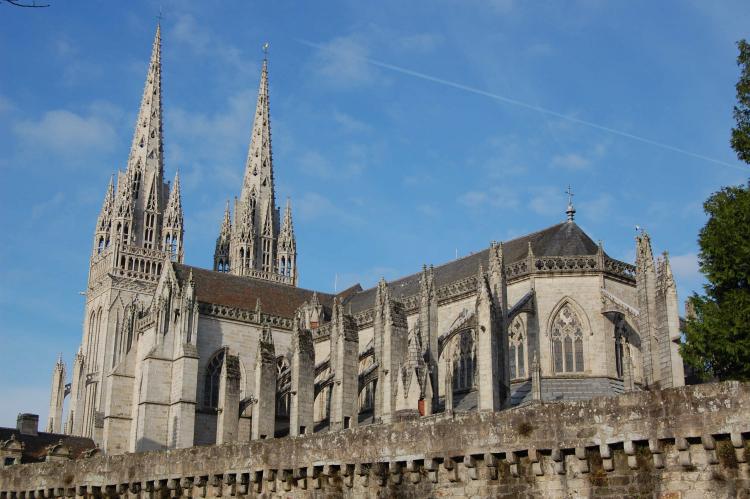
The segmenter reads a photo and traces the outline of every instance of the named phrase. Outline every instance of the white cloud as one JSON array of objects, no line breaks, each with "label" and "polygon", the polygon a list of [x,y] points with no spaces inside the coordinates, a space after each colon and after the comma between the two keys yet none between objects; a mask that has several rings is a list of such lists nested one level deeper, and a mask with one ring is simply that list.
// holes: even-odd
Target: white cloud
[{"label": "white cloud", "polygon": [[197,22],[193,16],[189,14],[177,15],[177,19],[169,36],[170,43],[181,44],[197,55],[204,57],[210,57],[231,67],[242,76],[257,73],[257,62],[245,58],[242,50],[235,46],[224,42],[215,34],[204,28],[205,24]]},{"label": "white cloud", "polygon": [[558,214],[563,215],[567,204],[562,193],[562,189],[551,186],[537,188],[532,191],[532,196],[528,203],[529,207],[536,213],[542,215],[551,215]]},{"label": "white cloud", "polygon": [[302,173],[322,179],[343,178],[348,178],[360,175],[367,167],[373,156],[373,152],[370,147],[363,144],[352,143],[348,145],[339,154],[335,163],[329,160],[326,156],[315,150],[309,150],[302,152],[296,161]]},{"label": "white cloud", "polygon": [[14,106],[10,100],[2,95],[0,95],[0,114],[3,114],[12,110]]},{"label": "white cloud", "polygon": [[61,205],[65,199],[65,196],[63,192],[57,192],[50,198],[39,203],[34,204],[31,209],[31,216],[32,220],[36,220],[40,217],[45,213]]},{"label": "white cloud", "polygon": [[325,220],[329,220],[350,225],[362,225],[362,219],[350,210],[346,210],[337,206],[328,198],[316,192],[307,192],[295,200],[295,209],[299,217],[302,221]]},{"label": "white cloud", "polygon": [[311,63],[313,70],[322,84],[336,88],[353,87],[368,84],[373,80],[373,67],[366,62],[368,51],[363,41],[355,35],[338,37],[324,44],[316,53]]},{"label": "white cloud", "polygon": [[597,221],[601,221],[605,219],[610,215],[612,206],[615,199],[610,193],[603,193],[592,199],[588,199],[575,204],[575,198],[573,204],[577,207],[578,215],[590,220]]},{"label": "white cloud", "polygon": [[458,202],[463,205],[472,208],[479,208],[484,206],[488,206],[496,208],[515,209],[519,203],[518,197],[512,189],[502,186],[493,186],[485,190],[474,190],[466,192],[458,197]]},{"label": "white cloud", "polygon": [[670,255],[670,262],[675,279],[679,282],[682,281],[691,282],[702,278],[699,267],[698,257],[696,253],[687,253],[682,255]]},{"label": "white cloud", "polygon": [[338,124],[343,131],[350,133],[356,133],[369,131],[371,128],[368,124],[355,118],[348,114],[338,111],[333,111],[333,121]]},{"label": "white cloud", "polygon": [[430,217],[437,216],[439,212],[438,208],[434,204],[426,203],[422,203],[424,204],[419,204],[416,208],[418,212],[426,216]]},{"label": "white cloud", "polygon": [[479,206],[483,204],[487,201],[487,193],[480,191],[470,191],[461,195],[458,199],[460,203],[466,206],[471,207],[475,207]]},{"label": "white cloud", "polygon": [[552,160],[552,165],[558,167],[570,170],[579,170],[586,169],[591,164],[590,160],[579,154],[575,153],[569,153],[567,154],[554,156]]},{"label": "white cloud", "polygon": [[13,127],[14,132],[24,144],[36,150],[43,149],[66,155],[77,155],[89,153],[93,151],[107,151],[116,145],[117,138],[114,128],[108,120],[94,114],[82,115],[66,110],[54,110],[46,113],[38,121],[27,120],[16,123]]}]

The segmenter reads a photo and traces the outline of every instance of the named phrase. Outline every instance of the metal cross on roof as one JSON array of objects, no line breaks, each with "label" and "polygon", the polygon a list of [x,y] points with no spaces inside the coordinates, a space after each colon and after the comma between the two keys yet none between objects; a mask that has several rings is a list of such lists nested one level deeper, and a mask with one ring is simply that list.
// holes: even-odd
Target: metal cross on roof
[{"label": "metal cross on roof", "polygon": [[568,196],[568,205],[566,211],[568,221],[570,222],[574,221],[574,218],[576,211],[573,206],[572,199],[574,195],[572,189],[569,184],[566,193]]}]

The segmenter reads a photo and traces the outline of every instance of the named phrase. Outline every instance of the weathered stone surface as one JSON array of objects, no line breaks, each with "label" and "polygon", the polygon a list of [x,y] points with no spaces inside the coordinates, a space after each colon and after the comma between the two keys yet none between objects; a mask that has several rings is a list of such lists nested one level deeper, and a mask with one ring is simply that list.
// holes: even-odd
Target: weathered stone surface
[{"label": "weathered stone surface", "polygon": [[[750,431],[750,383],[726,382],[572,402],[536,403],[496,413],[469,413],[447,417],[443,415],[290,438],[234,444],[13,466],[0,470],[0,497],[30,497],[32,491],[48,491],[50,496],[96,494],[123,496],[142,490],[160,495],[213,497],[242,493],[289,497],[516,497],[520,495],[539,497],[746,497],[750,492],[750,468],[733,455],[736,448],[746,453],[747,441],[742,437]],[[663,468],[654,466],[653,455],[662,456]],[[612,462],[609,472],[603,466],[604,460]]]}]

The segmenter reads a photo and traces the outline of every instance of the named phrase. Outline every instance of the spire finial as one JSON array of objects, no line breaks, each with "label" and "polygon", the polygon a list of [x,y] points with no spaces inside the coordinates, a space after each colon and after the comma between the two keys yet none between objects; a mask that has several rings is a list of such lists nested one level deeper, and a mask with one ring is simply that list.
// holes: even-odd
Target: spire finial
[{"label": "spire finial", "polygon": [[568,222],[573,222],[576,211],[573,206],[572,199],[574,195],[570,185],[569,184],[567,190],[565,191],[568,196],[568,203],[566,211],[567,217]]},{"label": "spire finial", "polygon": [[264,61],[266,61],[268,57],[268,51],[270,46],[269,42],[265,42],[262,47],[262,49],[264,53]]}]

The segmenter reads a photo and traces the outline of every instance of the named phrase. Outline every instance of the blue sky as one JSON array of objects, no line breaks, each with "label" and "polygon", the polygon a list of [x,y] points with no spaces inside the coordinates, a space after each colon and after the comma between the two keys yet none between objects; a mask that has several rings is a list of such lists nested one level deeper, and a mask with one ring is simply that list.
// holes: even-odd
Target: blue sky
[{"label": "blue sky", "polygon": [[[263,42],[270,41],[270,82],[274,160],[278,199],[292,198],[302,287],[331,290],[359,282],[369,287],[381,276],[389,279],[484,248],[492,240],[508,239],[564,220],[566,185],[573,185],[578,223],[613,256],[632,262],[635,224],[650,231],[656,251],[670,250],[681,299],[702,286],[696,260],[698,231],[705,221],[701,202],[721,186],[746,182],[748,173],[728,145],[737,69],[735,40],[750,37],[750,5],[745,1],[534,2],[453,0],[360,2],[210,2],[162,1],[166,171],[169,179],[180,167],[186,223],[186,263],[209,267],[225,200],[239,192],[257,90]],[[125,166],[159,9],[158,2],[50,2],[49,9],[22,9],[0,4],[0,380],[0,426],[13,426],[17,412],[31,411],[46,419],[51,369],[59,351],[69,363],[81,337],[85,285],[94,225],[110,174]],[[663,145],[631,139],[631,134]]]}]

